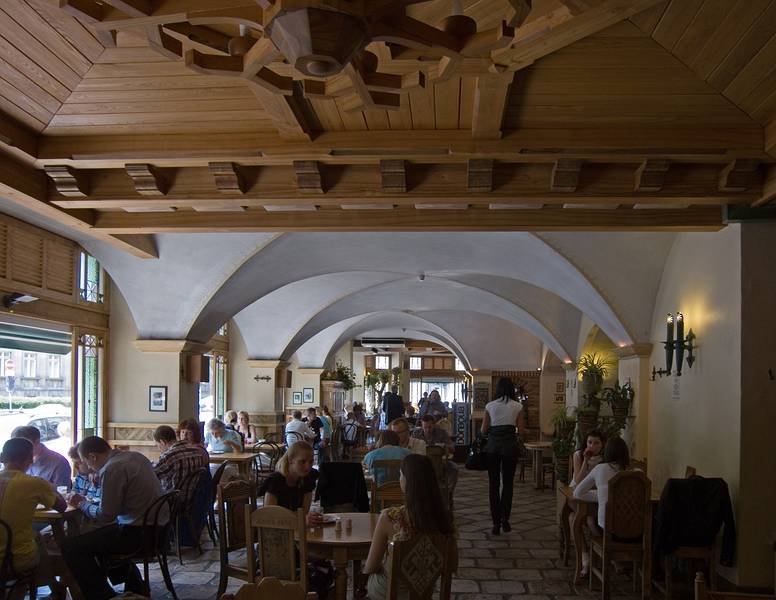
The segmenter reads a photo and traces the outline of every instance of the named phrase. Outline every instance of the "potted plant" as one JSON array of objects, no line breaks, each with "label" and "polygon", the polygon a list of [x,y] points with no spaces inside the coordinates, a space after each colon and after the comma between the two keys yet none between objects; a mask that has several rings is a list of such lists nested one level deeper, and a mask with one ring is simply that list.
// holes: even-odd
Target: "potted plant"
[{"label": "potted plant", "polygon": [[628,382],[621,386],[619,384],[618,380],[613,387],[608,387],[603,390],[603,399],[611,408],[613,416],[618,419],[624,419],[628,416],[635,394],[631,384]]},{"label": "potted plant", "polygon": [[552,442],[552,448],[554,456],[554,461],[556,478],[564,484],[568,484],[569,464],[570,458],[574,451],[573,432],[572,435],[564,437],[556,437]]},{"label": "potted plant", "polygon": [[583,396],[594,396],[601,388],[610,368],[614,367],[614,362],[608,357],[595,353],[582,354],[578,362],[578,373],[581,383]]},{"label": "potted plant", "polygon": [[321,376],[321,380],[329,380],[340,381],[343,385],[343,389],[346,391],[353,389],[356,385],[355,373],[354,373],[353,369],[345,365],[339,361],[337,361],[335,369],[332,371],[324,371]]},{"label": "potted plant", "polygon": [[554,429],[555,437],[570,437],[573,433],[576,426],[576,421],[575,417],[569,414],[565,406],[559,406],[551,417],[551,423]]}]

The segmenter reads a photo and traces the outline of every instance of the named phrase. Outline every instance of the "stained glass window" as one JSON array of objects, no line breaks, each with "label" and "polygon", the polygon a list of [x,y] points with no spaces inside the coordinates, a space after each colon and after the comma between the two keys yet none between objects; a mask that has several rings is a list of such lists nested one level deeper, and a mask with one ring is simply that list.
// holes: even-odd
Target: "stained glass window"
[{"label": "stained glass window", "polygon": [[102,339],[96,335],[90,334],[84,334],[79,337],[78,352],[78,373],[79,379],[78,384],[79,434],[79,438],[97,434],[98,422],[98,413],[100,386],[100,363],[102,344]]},{"label": "stained glass window", "polygon": [[88,302],[102,303],[104,301],[103,290],[103,281],[101,268],[99,262],[93,257],[87,253],[81,251],[80,260],[79,283],[80,294],[81,298]]}]

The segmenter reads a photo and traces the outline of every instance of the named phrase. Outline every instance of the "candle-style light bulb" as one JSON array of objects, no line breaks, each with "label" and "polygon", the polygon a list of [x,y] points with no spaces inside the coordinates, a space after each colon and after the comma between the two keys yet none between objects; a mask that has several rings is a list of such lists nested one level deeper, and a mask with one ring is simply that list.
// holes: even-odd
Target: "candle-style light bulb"
[{"label": "candle-style light bulb", "polygon": [[667,324],[667,329],[665,345],[666,359],[666,368],[667,374],[670,374],[673,366],[673,354],[674,344],[673,340],[674,326],[674,314],[668,313],[666,322]]},{"label": "candle-style light bulb", "polygon": [[677,357],[677,376],[681,376],[682,369],[682,365],[684,358],[685,342],[683,313],[676,313],[676,338],[675,345]]}]

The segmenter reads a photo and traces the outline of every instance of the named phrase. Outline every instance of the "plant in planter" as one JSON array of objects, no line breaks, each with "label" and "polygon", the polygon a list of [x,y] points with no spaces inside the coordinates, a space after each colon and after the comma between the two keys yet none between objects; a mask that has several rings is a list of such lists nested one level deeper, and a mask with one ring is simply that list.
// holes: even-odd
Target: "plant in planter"
[{"label": "plant in planter", "polygon": [[623,419],[628,416],[635,394],[635,393],[629,381],[620,387],[618,380],[613,387],[608,387],[603,390],[603,399],[611,408],[613,416],[617,419]]},{"label": "plant in planter", "polygon": [[568,484],[569,464],[570,458],[574,450],[573,434],[565,437],[556,437],[552,442],[552,448],[554,456],[554,461],[556,478],[564,484]]},{"label": "plant in planter", "polygon": [[607,357],[596,353],[588,353],[581,356],[578,362],[578,367],[577,371],[581,382],[583,396],[588,397],[593,397],[599,392],[608,373],[610,368],[614,367],[614,361]]},{"label": "plant in planter", "polygon": [[333,380],[342,382],[344,390],[347,391],[353,389],[356,385],[355,373],[354,373],[353,369],[337,361],[335,369],[332,371],[325,371],[321,376],[321,380]]},{"label": "plant in planter", "polygon": [[576,425],[576,418],[568,413],[567,407],[563,406],[559,406],[551,417],[551,424],[553,425],[555,437],[572,437]]}]

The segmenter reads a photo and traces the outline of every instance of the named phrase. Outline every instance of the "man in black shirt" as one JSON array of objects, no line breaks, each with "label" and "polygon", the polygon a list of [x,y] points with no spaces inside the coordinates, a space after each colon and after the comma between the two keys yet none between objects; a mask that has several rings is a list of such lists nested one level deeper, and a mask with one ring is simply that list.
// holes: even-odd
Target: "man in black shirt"
[{"label": "man in black shirt", "polygon": [[315,436],[313,444],[314,449],[318,451],[318,465],[322,464],[325,460],[325,439],[322,434],[323,423],[318,415],[315,408],[312,407],[307,409],[307,416],[304,420],[308,425],[309,428],[314,432]]},{"label": "man in black shirt", "polygon": [[404,416],[405,410],[402,396],[398,395],[398,387],[393,385],[390,392],[383,395],[383,400],[382,409],[385,414],[385,423],[387,427],[393,420]]}]

